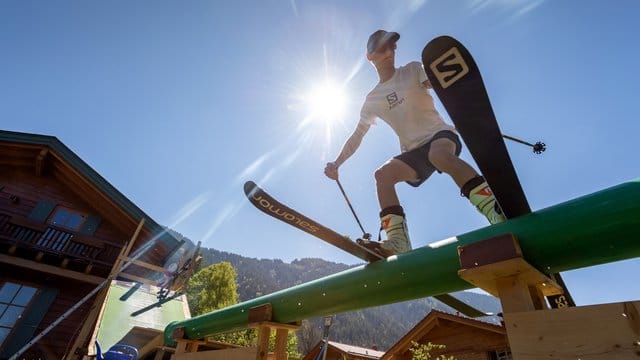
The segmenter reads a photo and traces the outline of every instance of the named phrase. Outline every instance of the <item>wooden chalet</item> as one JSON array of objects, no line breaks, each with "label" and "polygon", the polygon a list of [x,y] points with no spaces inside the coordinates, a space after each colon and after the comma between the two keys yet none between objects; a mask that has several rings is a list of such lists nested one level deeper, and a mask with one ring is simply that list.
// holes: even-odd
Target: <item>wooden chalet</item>
[{"label": "wooden chalet", "polygon": [[[0,360],[13,355],[105,281],[110,275],[114,277],[129,258],[141,254],[137,261],[126,269],[126,278],[149,278],[156,273],[144,264],[162,266],[167,258],[183,243],[154,221],[55,137],[42,135],[4,131],[0,131]],[[20,359],[79,359],[86,353],[105,292],[101,290],[81,305],[38,341]]]},{"label": "wooden chalet", "polygon": [[[384,355],[383,351],[355,346],[329,341],[326,359],[329,360],[364,360],[379,359]],[[307,355],[303,357],[303,360],[315,360],[320,353],[323,343],[321,340]]]},{"label": "wooden chalet", "polygon": [[380,359],[387,360],[403,360],[412,358],[412,354],[409,349],[413,347],[413,341],[422,344],[429,344],[444,345],[445,349],[435,349],[430,352],[433,357],[441,355],[452,356],[459,360],[512,360],[505,328],[497,325],[435,310],[432,310],[429,314],[387,351]]}]

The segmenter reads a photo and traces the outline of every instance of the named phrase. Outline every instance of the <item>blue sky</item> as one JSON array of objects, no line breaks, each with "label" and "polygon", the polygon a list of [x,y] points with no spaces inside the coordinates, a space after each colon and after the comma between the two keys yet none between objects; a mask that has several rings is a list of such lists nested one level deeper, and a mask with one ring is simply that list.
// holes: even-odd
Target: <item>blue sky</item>
[{"label": "blue sky", "polygon": [[[366,39],[371,32],[380,28],[401,32],[396,64],[418,60],[423,46],[437,35],[450,34],[464,43],[477,60],[503,132],[530,141],[544,140],[549,149],[542,156],[519,144],[507,144],[532,208],[537,210],[640,177],[635,145],[640,128],[637,118],[637,97],[640,92],[636,22],[640,14],[638,1],[461,0],[403,1],[118,1],[4,1],[0,3],[0,129],[55,135],[150,216],[208,247],[258,258],[280,258],[287,262],[304,257],[317,257],[336,262],[355,263],[359,260],[257,211],[245,200],[241,185],[252,179],[281,201],[341,233],[357,237],[361,233],[335,183],[323,176],[324,163],[333,159],[356,124],[362,100],[378,78],[364,56]],[[440,174],[417,189],[401,184],[397,189],[408,216],[413,246],[417,247],[487,225],[486,220],[470,207],[449,178]],[[382,121],[368,133],[359,151],[341,168],[341,181],[367,231],[376,233],[379,221],[372,171],[399,150],[396,137]],[[640,270],[639,259],[565,273],[566,280],[577,302],[587,304],[640,298],[640,288],[629,285]],[[329,121],[308,103],[314,88],[327,82],[337,84],[331,104],[343,103],[343,113]],[[473,163],[470,154],[464,149],[461,157]]]}]

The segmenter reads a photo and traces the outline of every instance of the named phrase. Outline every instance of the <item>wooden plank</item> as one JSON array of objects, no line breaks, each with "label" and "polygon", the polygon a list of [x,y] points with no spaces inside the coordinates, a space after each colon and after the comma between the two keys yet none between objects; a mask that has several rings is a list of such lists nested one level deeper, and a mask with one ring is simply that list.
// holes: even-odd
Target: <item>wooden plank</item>
[{"label": "wooden plank", "polygon": [[122,278],[136,282],[142,283],[144,284],[157,286],[158,285],[157,281],[151,280],[134,275],[126,273],[119,273],[117,277]]},{"label": "wooden plank", "polygon": [[253,307],[249,309],[248,320],[249,324],[255,323],[266,322],[271,321],[273,312],[271,303],[267,303],[257,306]]},{"label": "wooden plank", "polygon": [[539,271],[531,265],[521,258],[514,258],[495,263],[468,269],[462,269],[457,272],[461,278],[495,296],[499,297],[498,286],[497,288],[496,279],[514,276],[518,276],[528,285],[532,285],[538,287],[545,296],[562,294],[563,290],[560,286],[547,276]]},{"label": "wooden plank", "polygon": [[163,273],[166,269],[160,266],[159,266],[142,261],[125,256],[119,256],[119,260],[123,261],[124,262],[129,262],[135,265],[151,270],[158,272]]},{"label": "wooden plank", "polygon": [[43,223],[38,223],[34,221],[32,221],[26,218],[18,216],[13,216],[8,222],[17,226],[26,228],[37,231],[38,232],[43,232],[47,229],[47,224]]},{"label": "wooden plank", "polygon": [[176,354],[171,358],[174,360],[244,360],[255,359],[257,355],[257,350],[254,346],[250,348],[234,348],[199,352],[193,353],[188,353]]},{"label": "wooden plank", "polygon": [[77,234],[73,234],[71,240],[75,242],[80,243],[94,247],[99,249],[103,249],[105,244],[101,241],[97,240],[97,239],[84,236]]},{"label": "wooden plank", "polygon": [[15,257],[3,254],[0,254],[0,262],[6,263],[12,265],[37,271],[55,275],[88,283],[97,285],[103,282],[104,278],[99,277],[65,269],[58,267],[37,262],[22,258]]},{"label": "wooden plank", "polygon": [[626,302],[525,312],[505,313],[504,317],[510,345],[514,359],[530,360],[539,359],[580,359],[584,360],[605,359],[637,359],[640,349],[640,301]]},{"label": "wooden plank", "polygon": [[489,264],[518,257],[522,257],[522,252],[518,243],[514,235],[509,233],[490,238],[489,239],[458,247],[458,252],[460,264],[462,269],[467,269]]},{"label": "wooden plank", "polygon": [[109,276],[113,276],[122,270],[122,262],[120,257],[127,257],[129,254],[143,227],[146,220],[142,218],[139,223],[130,240],[127,244],[125,248],[123,249],[115,262],[111,272]]}]

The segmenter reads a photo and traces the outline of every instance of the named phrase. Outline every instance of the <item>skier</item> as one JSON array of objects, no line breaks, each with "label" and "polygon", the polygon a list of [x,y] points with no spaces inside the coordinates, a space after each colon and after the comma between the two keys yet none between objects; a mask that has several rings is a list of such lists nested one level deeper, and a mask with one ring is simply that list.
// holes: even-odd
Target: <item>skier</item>
[{"label": "skier", "polygon": [[415,187],[420,186],[434,171],[443,172],[451,176],[465,197],[493,224],[504,221],[505,217],[487,183],[470,165],[458,157],[461,151],[461,143],[454,127],[445,123],[435,108],[433,100],[428,91],[431,85],[420,62],[411,62],[399,68],[395,68],[395,52],[400,34],[377,29],[368,39],[366,56],[378,72],[379,82],[368,94],[362,107],[358,124],[343,146],[335,161],[327,163],[324,171],[327,177],[337,181],[339,174],[338,169],[358,148],[364,136],[378,117],[384,120],[395,132],[399,139],[402,152],[386,162],[374,172],[380,210],[381,230],[385,230],[387,239],[378,244],[374,242],[367,243],[373,248],[381,248],[385,256],[410,251],[411,247],[405,215],[395,190],[395,184],[403,181]]}]

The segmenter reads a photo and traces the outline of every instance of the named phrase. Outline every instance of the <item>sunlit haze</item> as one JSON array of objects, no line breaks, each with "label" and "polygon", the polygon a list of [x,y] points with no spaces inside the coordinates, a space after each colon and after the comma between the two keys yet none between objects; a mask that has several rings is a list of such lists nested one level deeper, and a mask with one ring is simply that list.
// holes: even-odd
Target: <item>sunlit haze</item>
[{"label": "sunlit haze", "polygon": [[[456,0],[199,1],[99,1],[63,0],[55,1],[0,1],[0,129],[55,136],[149,216],[206,247],[254,258],[281,259],[286,262],[309,257],[350,264],[360,263],[360,259],[261,213],[248,203],[243,191],[244,181],[252,180],[284,204],[352,239],[362,234],[336,184],[323,174],[326,163],[333,160],[357,124],[364,98],[380,79],[365,57],[367,39],[377,28],[399,32],[395,66],[419,60],[425,43],[440,35],[450,35],[464,43],[476,60],[502,132],[530,142],[543,141],[549,149],[539,156],[523,145],[508,141],[508,150],[532,210],[539,210],[640,177],[636,140],[640,131],[637,102],[640,86],[638,27],[640,1]],[[406,214],[413,248],[439,244],[489,224],[462,196],[450,176],[435,174],[418,189],[402,183],[395,186]],[[340,180],[365,230],[376,235],[380,224],[374,170],[401,151],[395,134],[383,121],[369,129],[357,152],[340,167]],[[579,304],[640,299],[634,275],[640,273],[640,258],[562,273]],[[459,156],[476,167],[466,146]],[[436,95],[431,93],[444,120],[450,122]]]}]

